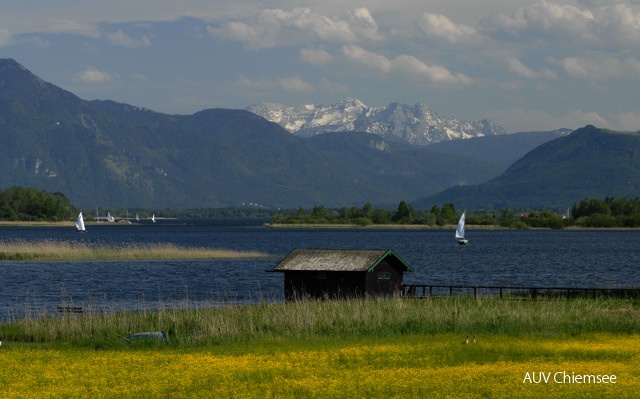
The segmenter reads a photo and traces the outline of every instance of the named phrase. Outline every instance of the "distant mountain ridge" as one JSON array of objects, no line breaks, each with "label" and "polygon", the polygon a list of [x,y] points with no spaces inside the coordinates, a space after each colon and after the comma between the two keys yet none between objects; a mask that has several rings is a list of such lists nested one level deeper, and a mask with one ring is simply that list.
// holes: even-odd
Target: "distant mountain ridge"
[{"label": "distant mountain ridge", "polygon": [[423,209],[451,201],[459,208],[477,209],[481,208],[566,207],[581,199],[609,196],[637,196],[640,191],[640,134],[622,134],[588,126],[567,135],[565,131],[489,136],[418,146],[366,132],[339,132],[319,134],[306,138],[293,135],[277,124],[246,110],[208,109],[189,115],[170,115],[108,100],[86,101],[36,76],[14,60],[0,58],[0,170],[0,188],[22,186],[63,193],[77,206],[90,208],[97,207],[186,208],[240,206],[244,203],[260,204],[272,208],[361,206],[365,203],[394,206],[403,200]]},{"label": "distant mountain ridge", "polygon": [[450,140],[507,134],[505,130],[488,119],[477,121],[463,121],[453,118],[443,118],[425,104],[408,105],[399,103],[392,103],[385,107],[369,107],[359,100],[351,98],[347,98],[334,104],[326,105],[307,104],[293,107],[275,103],[263,103],[249,106],[246,109],[271,121],[277,123],[293,134],[305,137],[327,132],[358,131],[373,133],[390,140],[400,141],[415,145],[425,145]]},{"label": "distant mountain ridge", "polygon": [[632,133],[616,132],[589,125],[574,131],[570,134],[547,142],[530,151],[497,177],[479,185],[460,185],[415,202],[418,207],[434,203],[453,202],[458,207],[473,209],[530,208],[534,209],[547,208],[564,209],[585,198],[625,197],[634,198],[640,196],[640,132]]},{"label": "distant mountain ridge", "polygon": [[433,194],[455,184],[476,184],[500,173],[500,168],[490,163],[467,158],[457,159],[422,148],[403,145],[370,133],[334,133],[307,138],[295,137],[278,125],[245,110],[209,109],[190,115],[168,115],[138,107],[106,100],[86,101],[52,84],[43,81],[14,60],[0,58],[0,169],[0,187],[23,186],[64,193],[75,205],[83,207],[106,207],[185,208],[238,206],[249,202],[270,207],[295,207],[321,204],[332,207],[395,202]]},{"label": "distant mountain ridge", "polygon": [[428,148],[434,151],[455,156],[463,156],[497,164],[505,168],[507,168],[522,157],[527,153],[538,146],[554,139],[565,136],[571,133],[571,129],[559,129],[552,131],[530,132],[523,132],[504,135],[494,136],[477,137],[466,140],[458,140],[444,141],[432,144]]}]

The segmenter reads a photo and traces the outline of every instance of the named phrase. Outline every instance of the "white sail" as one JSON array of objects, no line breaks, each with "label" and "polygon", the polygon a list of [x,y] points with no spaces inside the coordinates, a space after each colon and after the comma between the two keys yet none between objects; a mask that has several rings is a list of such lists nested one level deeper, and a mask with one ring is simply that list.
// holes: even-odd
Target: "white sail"
[{"label": "white sail", "polygon": [[152,222],[156,223],[154,222],[156,222],[154,213],[152,216]]},{"label": "white sail", "polygon": [[79,232],[85,232],[86,230],[83,218],[82,212],[80,212],[78,218],[76,222],[76,230]]},{"label": "white sail", "polygon": [[465,236],[465,219],[466,211],[464,211],[461,216],[459,220],[458,224],[456,228],[455,235],[456,240],[461,243],[466,243]]},{"label": "white sail", "polygon": [[110,222],[114,222],[115,220],[115,218],[109,213],[111,212],[108,212],[107,219]]}]

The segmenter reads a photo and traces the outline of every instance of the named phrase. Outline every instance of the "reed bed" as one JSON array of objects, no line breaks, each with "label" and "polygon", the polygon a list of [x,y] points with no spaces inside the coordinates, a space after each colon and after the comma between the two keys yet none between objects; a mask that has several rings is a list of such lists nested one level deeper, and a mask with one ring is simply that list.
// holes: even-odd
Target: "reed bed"
[{"label": "reed bed", "polygon": [[16,240],[14,241],[0,241],[0,260],[92,260],[130,260],[155,259],[159,260],[170,259],[210,259],[233,258],[248,258],[263,257],[268,255],[257,251],[239,251],[223,249],[216,249],[199,247],[183,247],[170,243],[130,243],[119,245],[114,245],[102,243],[90,243],[74,241],[66,241],[50,240],[34,241]]},{"label": "reed bed", "polygon": [[0,324],[0,339],[18,342],[70,343],[82,346],[122,346],[130,327],[135,331],[167,331],[172,346],[207,346],[225,343],[270,339],[303,339],[311,337],[381,337],[453,333],[462,335],[505,334],[512,336],[574,336],[587,333],[607,333],[640,334],[640,303],[633,300],[608,298],[602,299],[576,299],[545,301],[510,301],[497,298],[475,299],[468,297],[451,297],[428,300],[401,298],[331,301],[303,301],[287,303],[261,303],[249,305],[191,304],[187,303],[159,304],[157,309],[134,312],[121,311],[115,308],[85,308],[82,314],[42,315]]}]

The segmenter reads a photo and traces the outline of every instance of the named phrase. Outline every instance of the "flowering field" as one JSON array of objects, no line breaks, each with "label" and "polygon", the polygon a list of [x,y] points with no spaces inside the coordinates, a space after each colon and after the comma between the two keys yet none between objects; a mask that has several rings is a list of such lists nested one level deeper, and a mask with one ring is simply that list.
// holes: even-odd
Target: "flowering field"
[{"label": "flowering field", "polygon": [[39,344],[3,344],[0,348],[0,398],[107,398],[116,397],[139,398],[195,398],[206,397],[229,398],[420,398],[433,397],[468,398],[494,397],[567,398],[613,398],[636,397],[640,389],[640,334],[583,334],[576,336],[514,336],[495,334],[478,335],[477,343],[461,344],[464,337],[459,334],[444,334],[357,338],[280,338],[190,349],[159,345],[109,350],[58,347],[53,349]]}]

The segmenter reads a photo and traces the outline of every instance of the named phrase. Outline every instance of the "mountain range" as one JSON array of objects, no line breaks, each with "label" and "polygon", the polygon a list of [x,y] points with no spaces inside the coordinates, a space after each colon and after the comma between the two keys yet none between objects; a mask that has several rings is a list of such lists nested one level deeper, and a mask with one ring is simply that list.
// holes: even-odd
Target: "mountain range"
[{"label": "mountain range", "polygon": [[457,186],[416,202],[416,206],[427,206],[434,203],[451,202],[462,208],[485,209],[516,209],[531,208],[564,209],[586,198],[603,199],[607,197],[618,197],[637,198],[640,192],[640,133],[616,132],[589,125],[574,131],[570,134],[542,144],[530,151],[497,177],[479,185]]},{"label": "mountain range", "polygon": [[249,203],[273,208],[360,206],[366,203],[395,206],[401,200],[423,208],[446,202],[470,208],[541,206],[570,206],[572,201],[605,195],[638,195],[640,147],[638,135],[615,133],[589,126],[569,134],[566,130],[485,136],[418,146],[370,132],[331,132],[303,137],[292,134],[281,126],[247,110],[227,109],[207,109],[191,115],[171,115],[108,100],[86,100],[41,79],[13,59],[0,59],[0,184],[0,188],[23,186],[63,193],[78,207],[186,208],[239,206]]},{"label": "mountain range", "polygon": [[17,185],[64,193],[77,207],[110,207],[183,208],[237,206],[250,203],[273,207],[294,207],[321,204],[328,206],[360,205],[365,202],[388,203],[430,195],[456,184],[476,184],[502,172],[498,165],[470,158],[456,159],[444,154],[391,141],[370,133],[335,133],[307,138],[296,137],[278,125],[245,110],[217,109],[204,110],[191,115],[169,115],[130,105],[101,100],[86,101],[36,76],[14,60],[2,59],[0,65],[0,164],[4,172],[0,177],[0,188]]},{"label": "mountain range", "polygon": [[416,145],[425,145],[444,141],[507,134],[503,128],[486,119],[478,121],[462,121],[452,118],[443,118],[425,104],[418,103],[414,105],[392,103],[385,107],[370,107],[357,99],[347,98],[334,104],[326,105],[305,104],[293,107],[275,103],[263,103],[250,106],[246,109],[278,124],[293,134],[305,137],[328,132],[355,131],[374,133],[388,140],[400,141]]}]

